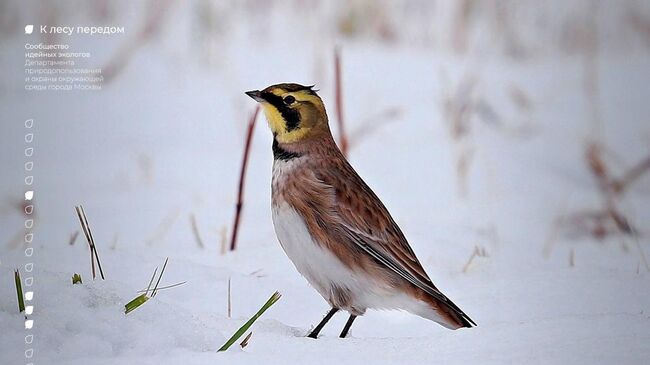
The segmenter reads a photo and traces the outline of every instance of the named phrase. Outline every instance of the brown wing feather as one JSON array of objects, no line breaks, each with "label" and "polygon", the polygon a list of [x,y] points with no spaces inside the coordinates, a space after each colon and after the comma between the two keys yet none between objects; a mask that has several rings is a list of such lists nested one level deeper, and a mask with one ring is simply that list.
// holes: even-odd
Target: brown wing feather
[{"label": "brown wing feather", "polygon": [[344,237],[370,255],[378,262],[387,267],[415,286],[430,295],[443,310],[452,312],[454,317],[465,327],[476,325],[464,312],[435,287],[411,248],[402,232],[380,200],[347,162],[343,158],[324,169],[313,169],[313,175],[318,181],[316,185],[325,186],[328,193],[321,197],[330,197],[326,210],[336,214],[327,214],[326,218],[321,218],[321,223],[327,226],[329,232],[337,232]]}]

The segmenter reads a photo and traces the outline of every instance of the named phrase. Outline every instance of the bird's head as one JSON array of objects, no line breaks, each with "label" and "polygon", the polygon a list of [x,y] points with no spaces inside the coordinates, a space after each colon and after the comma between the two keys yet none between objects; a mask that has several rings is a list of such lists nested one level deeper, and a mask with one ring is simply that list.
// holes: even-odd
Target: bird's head
[{"label": "bird's head", "polygon": [[293,83],[285,83],[270,86],[261,91],[257,90],[245,92],[246,94],[261,104],[271,130],[276,140],[280,143],[291,143],[303,141],[314,137],[329,133],[328,119],[323,102],[312,86],[305,86]]}]

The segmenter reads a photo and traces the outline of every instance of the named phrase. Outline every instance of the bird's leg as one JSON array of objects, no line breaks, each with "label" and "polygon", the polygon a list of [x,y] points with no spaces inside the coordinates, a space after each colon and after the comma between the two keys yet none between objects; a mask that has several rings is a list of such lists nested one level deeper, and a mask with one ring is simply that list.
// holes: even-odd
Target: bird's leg
[{"label": "bird's leg", "polygon": [[339,309],[334,307],[332,309],[328,311],[328,312],[321,322],[315,327],[311,333],[309,333],[308,337],[316,339],[319,333],[325,325]]},{"label": "bird's leg", "polygon": [[350,329],[353,322],[356,318],[357,316],[351,314],[344,327],[339,337],[341,338],[345,338],[347,335]]}]

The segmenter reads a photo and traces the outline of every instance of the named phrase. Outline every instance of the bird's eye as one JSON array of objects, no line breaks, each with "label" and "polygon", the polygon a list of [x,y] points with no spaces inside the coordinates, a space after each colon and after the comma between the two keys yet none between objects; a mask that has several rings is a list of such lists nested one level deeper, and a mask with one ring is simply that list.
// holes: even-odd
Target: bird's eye
[{"label": "bird's eye", "polygon": [[289,105],[295,102],[296,98],[290,95],[285,97],[284,98],[283,100],[286,105]]}]

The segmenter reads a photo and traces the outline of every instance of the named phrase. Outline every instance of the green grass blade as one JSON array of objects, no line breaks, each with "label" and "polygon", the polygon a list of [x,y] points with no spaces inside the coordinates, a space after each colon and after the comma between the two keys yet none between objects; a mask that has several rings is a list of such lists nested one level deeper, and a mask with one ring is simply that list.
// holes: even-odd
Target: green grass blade
[{"label": "green grass blade", "polygon": [[72,277],[72,284],[82,284],[82,279],[80,275],[81,274],[75,273],[74,274]]},{"label": "green grass blade", "polygon": [[281,298],[281,294],[276,291],[258,311],[253,317],[252,317],[232,335],[232,336],[217,352],[225,351],[241,337],[264,312],[274,304]]},{"label": "green grass blade", "polygon": [[21,280],[20,275],[18,270],[15,270],[15,283],[17,295],[19,310],[19,312],[23,312],[25,311],[25,307],[23,294]]},{"label": "green grass blade", "polygon": [[[151,287],[155,279],[158,268],[155,269],[151,278],[148,286],[144,293],[135,298],[129,302],[125,306],[125,315],[136,309],[156,295],[158,290],[163,288],[159,288],[159,284],[167,264],[169,258],[166,258],[165,262],[156,282],[156,283],[152,290]],[[171,285],[165,288],[171,288],[186,283],[184,282]],[[151,294],[148,293],[151,289]]]},{"label": "green grass blade", "polygon": [[141,295],[135,298],[129,302],[125,305],[125,314],[127,314],[136,309],[147,301],[150,298],[145,294],[141,294]]}]

